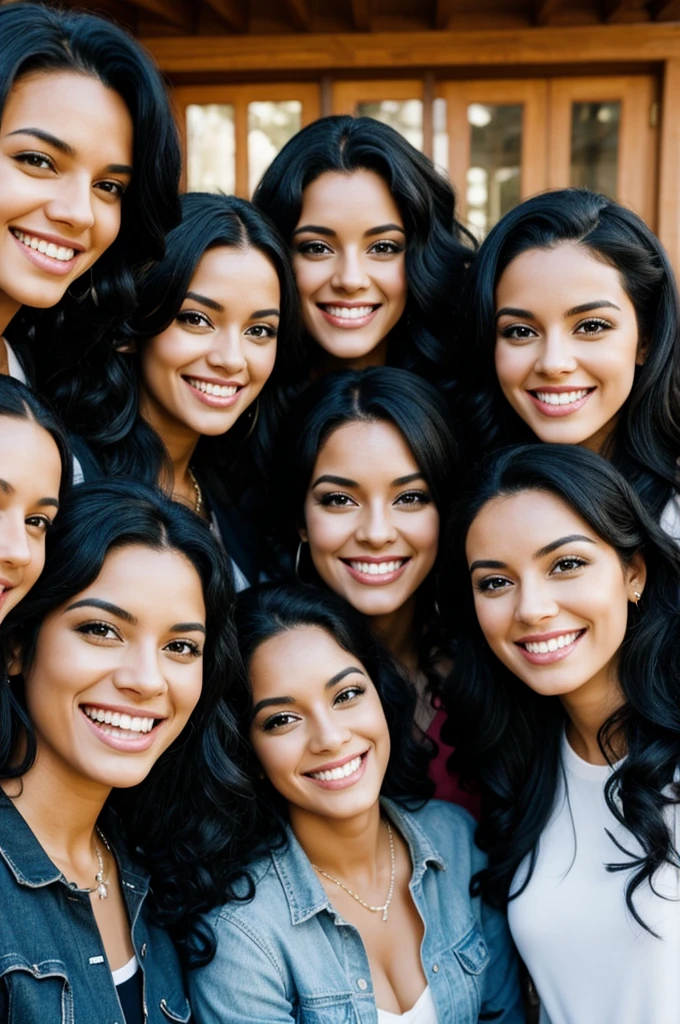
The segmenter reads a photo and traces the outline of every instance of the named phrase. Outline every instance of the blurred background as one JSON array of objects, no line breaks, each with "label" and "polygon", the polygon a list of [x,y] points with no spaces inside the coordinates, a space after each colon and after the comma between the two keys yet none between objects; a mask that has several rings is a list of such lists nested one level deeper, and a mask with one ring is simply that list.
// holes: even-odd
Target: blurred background
[{"label": "blurred background", "polygon": [[366,114],[388,122],[431,158],[456,187],[461,218],[480,239],[503,214],[524,197],[548,188],[576,185],[600,190],[637,210],[660,236],[680,272],[680,0],[91,0],[60,3],[105,13],[130,29],[153,53],[170,83],[185,148],[185,188],[231,191],[247,198],[272,158],[295,132],[315,118],[330,113]]}]

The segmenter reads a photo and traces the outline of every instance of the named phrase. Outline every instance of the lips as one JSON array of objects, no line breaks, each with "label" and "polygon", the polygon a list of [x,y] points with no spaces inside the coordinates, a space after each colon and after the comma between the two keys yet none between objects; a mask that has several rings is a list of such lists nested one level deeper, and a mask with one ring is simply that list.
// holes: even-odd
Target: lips
[{"label": "lips", "polygon": [[373,586],[383,586],[392,583],[402,575],[410,561],[410,557],[392,557],[382,558],[361,558],[353,559],[343,558],[339,560],[346,566],[349,573],[354,579],[363,584]]},{"label": "lips", "polygon": [[550,417],[567,416],[579,410],[586,403],[590,396],[596,389],[595,387],[579,388],[569,388],[545,387],[527,390],[527,394],[536,408],[544,415]]},{"label": "lips", "polygon": [[585,627],[578,630],[555,632],[525,637],[515,642],[515,645],[530,663],[538,665],[544,665],[563,660],[570,655],[586,632]]},{"label": "lips", "polygon": [[195,397],[204,404],[214,408],[228,408],[236,403],[245,385],[238,382],[230,381],[221,382],[188,376],[181,377]]},{"label": "lips", "polygon": [[349,755],[343,759],[323,765],[315,771],[304,773],[305,778],[324,789],[336,790],[351,787],[362,778],[365,772],[369,753],[368,749],[361,754]]},{"label": "lips", "polygon": [[132,753],[143,752],[153,745],[159,728],[166,719],[152,716],[147,712],[132,712],[115,708],[88,703],[80,706],[80,710],[93,734],[106,746],[117,751]]},{"label": "lips", "polygon": [[65,246],[57,242],[26,233],[17,228],[11,228],[10,232],[20,252],[33,264],[41,270],[55,276],[65,276],[73,270],[82,251],[81,247],[71,246]]},{"label": "lips", "polygon": [[370,323],[380,308],[382,304],[357,304],[353,305],[329,303],[317,303],[317,307],[327,322],[333,326],[343,329],[358,329]]}]

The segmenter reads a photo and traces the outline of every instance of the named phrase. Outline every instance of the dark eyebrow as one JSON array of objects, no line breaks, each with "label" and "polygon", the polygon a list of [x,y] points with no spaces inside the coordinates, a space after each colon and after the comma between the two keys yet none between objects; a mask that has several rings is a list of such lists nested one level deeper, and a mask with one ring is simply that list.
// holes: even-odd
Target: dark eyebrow
[{"label": "dark eyebrow", "polygon": [[[76,157],[76,152],[75,148],[65,141],[42,129],[34,127],[27,127],[8,133],[8,137],[16,135],[29,135],[42,141],[70,157]],[[132,167],[128,165],[118,164],[110,164],[105,169],[106,172],[119,174],[132,175],[133,171]]]},{"label": "dark eyebrow", "polygon": [[185,296],[185,300],[190,299],[215,311],[220,312],[224,312],[224,306],[218,302],[214,300],[191,291],[188,291]]},{"label": "dark eyebrow", "polygon": [[503,569],[507,568],[506,563],[500,561],[490,560],[477,560],[470,565],[469,569],[470,573],[480,568],[487,569]]},{"label": "dark eyebrow", "polygon": [[13,485],[4,479],[0,478],[0,489],[6,494],[10,494],[14,493],[14,489]]},{"label": "dark eyebrow", "polygon": [[569,318],[570,317],[602,308],[613,308],[620,312],[620,307],[608,300],[598,300],[576,306],[566,311],[565,318]]},{"label": "dark eyebrow", "polygon": [[353,487],[357,487],[360,485],[352,479],[326,474],[319,477],[311,486],[314,487],[321,483],[328,483],[335,484],[339,486]]},{"label": "dark eyebrow", "polygon": [[69,611],[81,607],[93,607],[107,612],[135,626],[138,620],[132,614],[117,606],[104,600],[93,597],[82,599],[73,603],[64,610]]},{"label": "dark eyebrow", "polygon": [[202,623],[196,623],[189,622],[185,623],[178,623],[171,626],[169,632],[190,632],[195,631],[206,635],[206,630]]},{"label": "dark eyebrow", "polygon": [[250,316],[250,319],[258,319],[263,318],[269,316],[273,316],[280,317],[280,313],[279,309],[274,308],[270,309],[266,309],[254,311]]},{"label": "dark eyebrow", "polygon": [[392,231],[396,231],[406,235],[404,228],[394,223],[390,223],[372,228],[363,233],[365,237],[378,235]]},{"label": "dark eyebrow", "polygon": [[576,534],[572,534],[556,540],[537,550],[534,554],[534,559],[539,559],[551,553],[560,547],[575,541],[581,541],[593,544],[597,544],[595,540],[584,535]]},{"label": "dark eyebrow", "polygon": [[503,307],[496,312],[496,320],[498,320],[501,316],[506,315],[514,316],[524,318],[534,319],[534,314],[530,311],[525,309],[509,307]]},{"label": "dark eyebrow", "polygon": [[58,499],[53,497],[44,497],[39,499],[37,503],[39,507],[49,506],[53,506],[57,509],[60,507]]},{"label": "dark eyebrow", "polygon": [[420,479],[425,480],[424,476],[419,470],[417,472],[401,477],[395,479],[392,483],[393,486],[400,486],[405,485],[416,480]]},{"label": "dark eyebrow", "polygon": [[[59,502],[57,498],[47,496],[40,499],[35,504],[40,507],[49,506],[53,506],[58,509],[59,507]],[[0,478],[0,491],[6,494],[11,494],[15,493],[15,489],[10,482]]]},{"label": "dark eyebrow", "polygon": [[[260,711],[267,707],[281,705],[293,705],[297,703],[295,699],[291,696],[276,697],[266,698],[258,702],[254,707],[251,714],[252,721]],[[325,685],[324,689],[327,690],[332,688],[350,674],[356,673],[365,676],[361,669],[356,666],[349,666],[334,675]]]},{"label": "dark eyebrow", "polygon": [[294,236],[300,233],[311,233],[324,235],[328,237],[333,237],[336,233],[331,229],[326,227],[315,225],[305,225],[295,229],[293,232],[293,236]]}]

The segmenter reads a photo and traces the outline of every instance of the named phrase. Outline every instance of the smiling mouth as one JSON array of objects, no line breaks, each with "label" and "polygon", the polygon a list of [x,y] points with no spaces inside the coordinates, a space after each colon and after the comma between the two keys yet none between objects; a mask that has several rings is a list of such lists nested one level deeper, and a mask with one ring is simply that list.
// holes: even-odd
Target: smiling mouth
[{"label": "smiling mouth", "polygon": [[220,385],[203,381],[199,379],[186,376],[183,378],[190,386],[204,394],[219,398],[227,398],[235,396],[242,387],[238,385]]},{"label": "smiling mouth", "polygon": [[142,736],[151,732],[154,727],[158,726],[163,719],[157,719],[146,716],[134,716],[91,705],[81,705],[81,710],[104,734],[116,737],[123,740],[128,739],[138,739]]},{"label": "smiling mouth", "polygon": [[60,262],[70,262],[74,257],[77,251],[72,248],[63,246],[58,246],[54,243],[26,233],[18,229],[10,228],[11,232],[25,247],[39,252],[47,256]]},{"label": "smiling mouth", "polygon": [[527,392],[534,406],[543,414],[549,416],[564,416],[577,411],[586,403],[590,396],[596,389],[595,386],[587,388],[577,388],[569,390],[558,390],[528,389]]},{"label": "smiling mouth", "polygon": [[409,556],[401,558],[388,558],[377,560],[369,560],[341,558],[340,560],[346,567],[351,576],[359,582],[368,585],[386,585],[392,583],[401,576],[411,559]]},{"label": "smiling mouth", "polygon": [[349,759],[342,764],[332,768],[315,772],[308,772],[304,773],[305,777],[326,785],[339,783],[343,784],[347,782],[351,783],[359,776],[363,773],[363,769],[368,752],[368,749],[361,754]]},{"label": "smiling mouth", "polygon": [[529,654],[546,654],[555,652],[571,645],[585,633],[585,628],[577,631],[562,634],[544,641],[532,642],[517,642],[517,646],[524,648]]}]

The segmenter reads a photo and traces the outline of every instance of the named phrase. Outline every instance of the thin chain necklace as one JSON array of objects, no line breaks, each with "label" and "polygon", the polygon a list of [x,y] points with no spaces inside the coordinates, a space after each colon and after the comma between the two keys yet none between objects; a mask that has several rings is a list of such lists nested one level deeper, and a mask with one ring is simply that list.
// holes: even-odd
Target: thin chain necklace
[{"label": "thin chain necklace", "polygon": [[351,897],[366,909],[372,912],[382,912],[382,921],[387,922],[389,908],[392,900],[395,882],[396,864],[395,852],[392,829],[388,820],[383,819],[387,830],[390,848],[390,867],[391,871],[389,889],[385,903],[380,906],[369,905],[343,882],[312,863],[312,867],[321,875],[340,887]]},{"label": "thin chain necklace", "polygon": [[194,509],[196,514],[200,514],[203,506],[203,496],[201,488],[190,465],[188,471],[190,477],[195,491],[196,497]]},{"label": "thin chain necklace", "polygon": [[[102,900],[108,898],[110,881],[105,875],[105,868],[102,854],[95,837],[95,854],[98,865],[98,870],[95,874],[95,880],[97,884],[95,887],[87,888],[82,891],[90,893],[97,892],[99,899]],[[104,845],[110,856],[112,856],[111,848],[106,838],[97,824],[95,827],[96,834]]]}]

